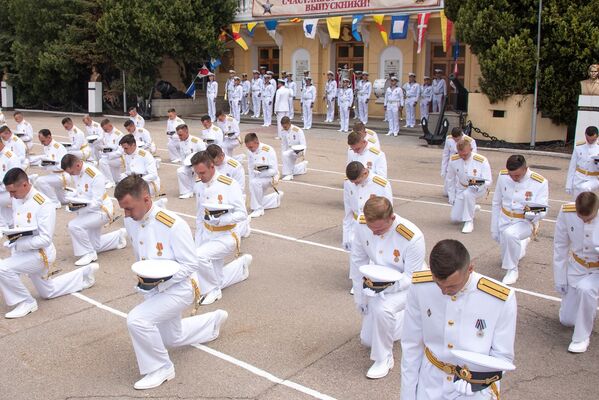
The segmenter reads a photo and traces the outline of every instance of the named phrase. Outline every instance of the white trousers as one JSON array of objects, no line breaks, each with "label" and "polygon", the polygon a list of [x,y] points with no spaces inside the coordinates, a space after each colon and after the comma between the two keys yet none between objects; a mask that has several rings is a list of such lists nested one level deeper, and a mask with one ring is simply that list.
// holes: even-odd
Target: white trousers
[{"label": "white trousers", "polygon": [[350,111],[349,106],[341,105],[339,107],[339,111],[340,129],[345,132],[349,131],[349,119]]},{"label": "white trousers", "polygon": [[155,288],[151,293],[144,296],[144,301],[128,313],[127,320],[127,326],[132,342],[139,368],[140,374],[144,375],[165,367],[173,366],[168,354],[167,347],[177,347],[194,344],[206,343],[217,338],[215,322],[218,321],[214,312],[181,319],[181,314],[193,303],[194,293],[190,280],[188,279],[173,286],[161,293],[157,293]]},{"label": "white trousers", "polygon": [[[282,172],[283,176],[292,175],[298,175],[305,174],[307,169],[307,161],[302,161],[296,164],[298,156],[293,150],[290,149],[282,152],[282,162],[283,160]],[[304,152],[304,158],[305,156],[305,150]]]},{"label": "white trousers", "polygon": [[280,139],[281,137],[281,132],[283,128],[282,127],[281,122],[282,118],[286,116],[289,117],[289,112],[285,111],[279,111],[276,113],[277,125],[277,135]]},{"label": "white trousers", "polygon": [[76,149],[71,150],[69,149],[67,153],[72,154],[81,159],[85,161],[89,159],[91,155],[91,150],[89,145],[80,150],[74,150]]},{"label": "white trousers", "polygon": [[243,115],[246,115],[249,111],[249,99],[247,94],[243,94],[242,96],[241,105],[241,111]]},{"label": "white trousers", "polygon": [[416,120],[415,122],[416,114],[416,101],[412,99],[407,99],[406,102],[406,125],[411,126],[409,127],[415,126]]},{"label": "white trousers", "polygon": [[98,253],[115,249],[118,245],[120,240],[120,232],[118,230],[104,234],[101,233],[103,227],[108,221],[108,216],[102,212],[79,212],[77,216],[68,223],[68,230],[73,244],[74,256],[79,257],[92,252]]},{"label": "white trousers", "polygon": [[257,92],[252,94],[252,103],[253,115],[255,118],[259,118],[261,109],[261,97],[259,96],[259,92]]},{"label": "white trousers", "polygon": [[573,181],[573,199],[575,200],[577,196],[581,193],[586,191],[595,192],[599,189],[599,177],[585,176],[575,171],[575,175]]},{"label": "white trousers", "polygon": [[231,114],[234,119],[238,122],[240,121],[241,103],[240,101],[232,101],[231,104]]},{"label": "white trousers", "polygon": [[422,121],[422,118],[426,118],[428,123],[429,115],[429,102],[427,101],[421,100],[420,103],[420,118]]},{"label": "white trousers", "polygon": [[272,186],[272,178],[261,178],[258,177],[254,178],[250,178],[249,182],[250,196],[250,205],[252,210],[268,209],[280,207],[280,198],[279,194],[275,192],[265,195],[264,193],[268,188]]},{"label": "white trousers", "polygon": [[106,178],[107,182],[118,183],[120,179],[121,171],[124,170],[124,160],[120,157],[111,157],[113,158],[105,157],[101,157],[99,161],[99,168],[102,173]]},{"label": "white trousers", "polygon": [[12,204],[12,200],[9,193],[6,191],[2,191],[0,194],[0,225],[3,225],[7,227],[13,225]]},{"label": "white trousers", "polygon": [[440,112],[440,110],[442,106],[442,101],[443,95],[441,94],[433,94],[433,102],[432,111],[435,112]]},{"label": "white trousers", "polygon": [[233,153],[234,151],[240,144],[237,138],[232,139],[228,138],[225,138],[222,145],[223,152],[228,156],[233,158]]},{"label": "white trousers", "polygon": [[269,126],[272,124],[272,105],[268,103],[270,102],[268,100],[266,101],[263,100],[262,104],[263,108],[263,115],[264,125]]},{"label": "white trousers", "polygon": [[[4,260],[0,260],[0,289],[7,305],[12,306],[25,301],[32,302],[34,299],[28,290],[21,281],[20,275],[28,275],[40,296],[45,299],[53,298],[79,291],[83,289],[83,281],[89,271],[89,266],[82,267],[75,270],[46,280],[42,278],[48,273],[41,255],[37,250],[32,251],[18,252]],[[52,264],[56,257],[51,257],[48,261]]]},{"label": "white trousers", "polygon": [[326,102],[327,108],[326,117],[325,122],[332,122],[334,121],[335,109],[335,99],[334,97],[332,98],[327,98]]},{"label": "white trousers", "polygon": [[367,100],[369,100],[365,97],[361,98],[358,98],[358,104],[359,116],[360,120],[363,124],[367,124],[368,122],[368,105]]},{"label": "white trousers", "polygon": [[387,107],[387,115],[389,127],[389,133],[394,134],[398,134],[399,132],[399,104],[389,104]]},{"label": "white trousers", "polygon": [[502,268],[507,270],[518,269],[518,263],[525,249],[523,246],[525,246],[524,240],[531,237],[533,230],[532,225],[529,221],[522,219],[514,219],[511,223],[509,217],[502,215],[498,218],[501,218],[499,230],[500,232],[500,243],[502,258]]},{"label": "white trousers", "polygon": [[180,159],[179,148],[179,144],[180,140],[177,134],[175,133],[172,135],[168,135],[167,150],[168,148],[169,157],[170,161],[174,161]]},{"label": "white trousers", "polygon": [[486,191],[475,192],[468,188],[465,189],[457,193],[451,211],[451,221],[456,222],[465,222],[474,220],[475,213],[476,201],[485,195]]},{"label": "white trousers", "polygon": [[294,118],[294,100],[293,96],[290,96],[289,99],[289,118],[292,119]]},{"label": "white trousers", "polygon": [[216,121],[216,107],[215,103],[216,99],[215,97],[207,97],[208,113],[212,121]]},{"label": "white trousers", "polygon": [[197,249],[197,254],[211,260],[213,265],[213,269],[216,276],[217,285],[221,290],[244,280],[243,273],[243,259],[237,258],[225,265],[225,258],[237,253],[240,238],[233,231],[227,232],[212,233],[201,226],[201,240],[195,243],[200,245]]},{"label": "white trousers", "polygon": [[303,129],[311,129],[312,121],[312,102],[310,101],[304,101],[302,105],[303,117]]},{"label": "white trousers", "polygon": [[180,195],[188,194],[193,192],[194,180],[194,176],[192,167],[184,166],[180,166],[182,167],[177,168],[177,175],[179,190]]},{"label": "white trousers", "polygon": [[70,178],[66,173],[62,172],[63,173],[50,173],[47,175],[41,176],[36,180],[35,185],[39,191],[45,195],[51,200],[56,203],[65,204],[66,202],[65,197],[65,193],[64,188],[70,180]]},{"label": "white trousers", "polygon": [[[598,305],[599,295],[599,273],[593,273],[587,275],[580,279],[572,279],[568,275],[568,292],[562,298],[559,314],[560,322],[566,326],[574,326],[573,341],[580,342],[589,338],[592,333]],[[576,262],[570,259],[571,264]]]}]

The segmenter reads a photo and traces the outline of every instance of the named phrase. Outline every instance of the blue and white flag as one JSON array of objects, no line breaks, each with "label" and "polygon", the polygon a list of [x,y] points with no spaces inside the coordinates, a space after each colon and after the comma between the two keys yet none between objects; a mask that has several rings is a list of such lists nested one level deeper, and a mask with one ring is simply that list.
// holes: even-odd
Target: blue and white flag
[{"label": "blue and white flag", "polygon": [[217,67],[221,65],[221,60],[219,59],[211,58],[210,63],[210,69],[214,71]]},{"label": "blue and white flag", "polygon": [[311,39],[315,39],[315,38],[317,31],[318,19],[305,19],[303,22],[303,26],[305,37]]},{"label": "blue and white flag", "polygon": [[390,39],[394,40],[401,39],[405,39],[407,38],[409,23],[410,15],[399,15],[397,16],[392,16],[391,22]]},{"label": "blue and white flag", "polygon": [[360,23],[363,18],[363,15],[354,15],[352,19],[352,35],[356,41],[362,41],[362,38],[360,34]]},{"label": "blue and white flag", "polygon": [[187,96],[191,97],[195,99],[195,90],[196,92],[195,83],[195,76],[192,82],[185,92]]}]

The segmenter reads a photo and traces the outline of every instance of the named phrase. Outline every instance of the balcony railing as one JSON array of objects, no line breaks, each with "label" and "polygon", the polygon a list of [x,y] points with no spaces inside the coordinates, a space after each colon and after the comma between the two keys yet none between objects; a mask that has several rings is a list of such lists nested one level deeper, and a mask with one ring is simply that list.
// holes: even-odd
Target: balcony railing
[{"label": "balcony railing", "polygon": [[252,20],[252,8],[253,0],[238,0],[238,10],[234,18],[235,22],[248,22]]}]

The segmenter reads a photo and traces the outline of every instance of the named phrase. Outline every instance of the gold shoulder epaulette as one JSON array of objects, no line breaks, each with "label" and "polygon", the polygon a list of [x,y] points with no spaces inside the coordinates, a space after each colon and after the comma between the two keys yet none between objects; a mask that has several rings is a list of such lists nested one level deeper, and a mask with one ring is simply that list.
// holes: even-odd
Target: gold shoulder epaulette
[{"label": "gold shoulder epaulette", "polygon": [[368,141],[369,142],[373,144],[376,144],[376,140],[372,137],[371,137],[367,139]]},{"label": "gold shoulder epaulette", "polygon": [[61,146],[57,143],[54,143],[54,147],[57,149]]},{"label": "gold shoulder epaulette", "polygon": [[447,134],[446,139],[451,139],[452,137],[451,133],[450,135],[448,135]]},{"label": "gold shoulder epaulette", "polygon": [[228,159],[227,163],[231,166],[235,168],[236,168],[240,165],[239,164],[235,159],[229,158],[231,159]]},{"label": "gold shoulder epaulette", "polygon": [[507,287],[495,282],[485,278],[480,278],[477,285],[477,288],[482,291],[503,301],[506,301],[509,295],[511,290]]},{"label": "gold shoulder epaulette", "polygon": [[460,159],[460,155],[459,154],[455,154],[451,156],[450,160],[453,161]]},{"label": "gold shoulder epaulette", "polygon": [[376,132],[374,132],[374,131],[370,129],[366,129],[366,133],[371,136],[374,136]]},{"label": "gold shoulder epaulette", "polygon": [[575,203],[566,203],[568,204],[563,204],[561,208],[562,212],[576,212],[576,207]]},{"label": "gold shoulder epaulette", "polygon": [[216,126],[212,126],[212,130],[217,131],[218,131],[218,127]]},{"label": "gold shoulder epaulette", "polygon": [[538,174],[533,172],[532,174],[531,172],[531,179],[532,179],[540,183],[543,183],[545,180],[546,179],[542,176]]},{"label": "gold shoulder epaulette", "polygon": [[12,157],[12,153],[11,152],[7,150],[5,153],[5,154],[7,158],[11,158]]},{"label": "gold shoulder epaulette", "polygon": [[93,178],[97,175],[96,174],[92,169],[88,167],[88,168],[85,169],[85,173],[91,177],[92,178]]},{"label": "gold shoulder epaulette", "polygon": [[501,170],[500,171],[500,175],[506,175],[508,174],[508,170],[507,169],[503,169]]},{"label": "gold shoulder epaulette", "polygon": [[229,121],[232,121],[233,119],[233,117],[232,116],[228,116],[225,118]]},{"label": "gold shoulder epaulette", "polygon": [[413,284],[429,282],[433,282],[433,278],[432,273],[430,270],[425,270],[423,271],[418,271],[413,273],[412,276],[412,282]]},{"label": "gold shoulder epaulette", "polygon": [[481,155],[477,154],[474,154],[473,159],[479,162],[483,163],[485,161],[485,157]]},{"label": "gold shoulder epaulette", "polygon": [[369,150],[373,153],[377,155],[381,154],[379,153],[381,152],[377,149],[373,147],[369,147],[371,148]]},{"label": "gold shoulder epaulette", "polygon": [[299,132],[299,128],[296,126],[295,125],[292,129],[293,131],[298,132]]},{"label": "gold shoulder epaulette", "polygon": [[383,187],[387,187],[386,186],[388,183],[389,182],[385,179],[379,176],[374,176],[373,178],[373,182]]},{"label": "gold shoulder epaulette", "polygon": [[139,155],[142,157],[145,157],[146,153],[145,151],[140,149],[139,151]]},{"label": "gold shoulder epaulette", "polygon": [[576,146],[578,146],[586,144],[586,141],[580,141],[576,143]]},{"label": "gold shoulder epaulette", "polygon": [[160,222],[170,228],[172,227],[175,221],[175,219],[164,212],[162,211],[161,211],[156,214],[155,218]]},{"label": "gold shoulder epaulette", "polygon": [[231,185],[232,181],[233,181],[232,178],[229,177],[224,175],[220,175],[216,180],[227,185]]},{"label": "gold shoulder epaulette", "polygon": [[468,142],[471,142],[473,140],[470,136],[464,135],[463,137],[463,141],[464,140]]},{"label": "gold shoulder epaulette", "polygon": [[262,150],[268,152],[270,151],[270,148],[266,146],[262,146]]},{"label": "gold shoulder epaulette", "polygon": [[194,137],[192,137],[191,140],[193,143],[198,143],[198,139]]},{"label": "gold shoulder epaulette", "polygon": [[360,214],[358,218],[358,222],[361,224],[366,224],[365,214],[364,216],[364,214]]},{"label": "gold shoulder epaulette", "polygon": [[40,205],[42,205],[45,201],[44,197],[38,193],[33,196],[33,199]]},{"label": "gold shoulder epaulette", "polygon": [[13,136],[13,141],[17,141],[19,139],[15,136]]},{"label": "gold shoulder epaulette", "polygon": [[408,241],[412,239],[414,235],[414,232],[413,232],[404,225],[403,224],[399,224],[396,229],[396,231],[406,239],[408,240]]}]

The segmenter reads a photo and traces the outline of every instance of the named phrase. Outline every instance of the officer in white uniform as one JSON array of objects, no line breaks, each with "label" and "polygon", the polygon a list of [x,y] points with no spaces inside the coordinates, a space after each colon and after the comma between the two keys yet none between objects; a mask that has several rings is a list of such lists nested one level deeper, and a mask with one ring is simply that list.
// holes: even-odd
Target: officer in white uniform
[{"label": "officer in white uniform", "polygon": [[[474,271],[467,249],[459,241],[448,239],[436,244],[430,254],[429,262],[431,270],[414,273],[408,295],[401,340],[402,352],[400,400],[445,399],[499,399],[498,379],[502,376],[502,371],[495,371],[484,377],[491,379],[490,385],[480,385],[482,378],[472,365],[465,364],[455,356],[452,350],[470,351],[511,363],[514,358],[514,344],[516,328],[517,305],[514,291]],[[459,374],[463,367],[473,368],[469,373]]]},{"label": "officer in white uniform", "polygon": [[[189,155],[205,150],[206,146],[205,142],[198,138],[190,135],[187,125],[183,124],[177,127],[177,134],[180,140],[179,141],[178,158],[185,162]],[[183,165],[177,169],[177,175],[179,190],[179,199],[187,199],[193,197],[193,189],[194,183],[193,170],[190,163]]]},{"label": "officer in white uniform", "polygon": [[133,174],[140,175],[143,180],[147,182],[150,190],[150,194],[154,197],[160,195],[160,177],[159,177],[155,159],[149,152],[138,147],[136,139],[131,133],[123,136],[120,140],[119,143],[123,151],[123,155],[125,164],[125,170],[121,175],[119,181]]},{"label": "officer in white uniform", "polygon": [[373,147],[379,150],[381,149],[381,145],[378,136],[378,134],[374,131],[365,127],[365,124],[360,121],[354,123],[353,127],[353,131],[361,134],[366,141]]},{"label": "officer in white uniform", "polygon": [[542,176],[530,170],[527,166],[525,159],[522,155],[512,155],[507,159],[506,169],[501,171],[497,180],[492,205],[491,236],[501,245],[502,266],[507,272],[503,280],[504,284],[510,285],[516,282],[518,278],[518,262],[525,254],[526,248],[532,237],[538,231],[539,223],[547,211],[537,212],[529,211],[529,204],[548,205],[548,181]]},{"label": "officer in white uniform", "polygon": [[83,131],[73,124],[73,123],[70,117],[64,117],[61,122],[69,137],[71,145],[67,147],[67,152],[74,155],[82,160],[87,161],[91,156],[92,152],[91,148]]},{"label": "officer in white uniform", "polygon": [[328,79],[325,85],[325,95],[323,96],[323,100],[326,101],[326,105],[327,109],[325,121],[323,122],[333,122],[335,114],[335,101],[337,97],[338,90],[337,86],[337,82],[334,78],[334,74],[332,71],[328,71],[327,75]]},{"label": "officer in white uniform", "polygon": [[0,126],[0,136],[4,145],[19,162],[21,168],[26,169],[29,165],[29,160],[27,157],[27,148],[25,144],[22,140],[12,133],[11,129],[6,125],[2,125],[4,126]]},{"label": "officer in white uniform", "polygon": [[[304,159],[306,151],[307,150],[305,136],[303,130],[296,126],[291,124],[289,117],[283,117],[282,122],[281,140],[282,157],[283,165],[282,169],[283,181],[288,181],[292,180],[294,175],[301,175],[307,172],[308,161]],[[301,152],[296,152],[292,147],[297,145],[305,147]],[[296,161],[301,157],[302,161],[298,162]]]},{"label": "officer in white uniform", "polygon": [[286,81],[280,78],[277,82],[278,86],[275,96],[275,101],[274,110],[276,115],[277,121],[277,138],[281,139],[282,133],[282,129],[281,122],[282,118],[287,117],[289,118],[290,111],[289,108],[289,100],[291,97],[291,92],[285,85]]},{"label": "officer in white uniform", "polygon": [[345,78],[342,82],[342,86],[338,93],[338,101],[339,113],[340,127],[339,132],[347,133],[349,130],[349,119],[350,109],[353,103],[353,90],[349,86],[349,79]]},{"label": "officer in white uniform", "polygon": [[441,166],[441,175],[444,179],[444,194],[448,195],[449,186],[450,182],[446,179],[447,173],[448,168],[451,157],[457,154],[457,143],[462,140],[470,142],[472,150],[475,154],[477,151],[477,146],[476,142],[472,137],[465,135],[462,131],[460,127],[453,127],[451,133],[446,138],[442,155]]},{"label": "officer in white uniform", "polygon": [[[250,205],[252,210],[251,217],[256,218],[264,215],[264,210],[279,207],[284,193],[276,189],[279,177],[277,157],[275,150],[270,146],[260,142],[255,133],[248,133],[244,139],[245,144],[248,150],[248,170],[250,194]],[[266,195],[264,193],[270,186],[275,191]]]},{"label": "officer in white uniform", "polygon": [[223,133],[223,140],[222,145],[219,145],[227,156],[232,157],[235,149],[240,146],[240,132],[239,123],[232,117],[227,115],[221,110],[219,110],[216,115],[216,125],[220,128]]},{"label": "officer in white uniform", "polygon": [[263,80],[260,76],[259,71],[255,70],[253,72],[253,77],[251,81],[252,104],[252,108],[253,112],[252,118],[260,118],[261,105],[262,101],[261,96],[263,89]]},{"label": "officer in white uniform", "polygon": [[4,143],[3,140],[0,140],[0,227],[8,227],[13,225],[13,213],[11,197],[2,181],[6,173],[13,168],[21,168],[21,162],[9,149]]},{"label": "officer in white uniform", "polygon": [[349,133],[347,142],[349,147],[347,161],[346,165],[353,161],[359,161],[367,168],[376,174],[386,178],[387,176],[387,163],[385,153],[378,149],[368,142],[363,134],[353,131]]},{"label": "officer in white uniform", "polygon": [[76,210],[77,216],[68,223],[68,229],[73,245],[74,255],[79,258],[74,264],[78,266],[86,265],[97,260],[99,253],[116,249],[126,248],[126,233],[124,229],[120,229],[102,235],[102,227],[113,222],[114,210],[112,201],[105,189],[105,178],[100,171],[93,166],[85,163],[72,154],[67,154],[61,161],[61,168],[71,176],[74,184],[73,191],[66,196],[68,202],[72,198],[81,199],[88,204]]},{"label": "officer in white uniform", "polygon": [[243,94],[243,88],[241,85],[241,81],[239,77],[235,76],[234,79],[234,85],[231,91],[230,103],[231,107],[231,115],[238,121],[240,121],[241,110]]},{"label": "officer in white uniform", "polygon": [[313,105],[316,99],[317,93],[315,88],[312,83],[312,78],[308,76],[309,77],[305,77],[305,86],[302,92],[302,102],[303,128],[304,130],[311,129],[312,121]]},{"label": "officer in white uniform", "polygon": [[62,275],[52,278],[48,277],[54,273],[54,265],[56,258],[56,249],[53,243],[53,237],[56,220],[56,211],[49,199],[30,185],[27,174],[21,168],[13,168],[4,175],[3,183],[13,199],[12,204],[14,223],[15,228],[30,228],[34,230],[33,235],[23,236],[7,244],[11,252],[11,256],[0,261],[0,290],[5,301],[8,306],[16,306],[13,310],[5,314],[5,318],[16,318],[23,317],[38,309],[37,303],[20,279],[20,275],[28,275],[40,296],[45,299],[53,298],[79,291],[91,287],[95,282],[94,274],[99,268],[98,264],[91,264]]},{"label": "officer in white uniform", "polygon": [[130,120],[134,122],[136,128],[144,128],[145,124],[145,119],[137,112],[137,108],[136,106],[132,106],[128,108],[128,113],[130,117]]},{"label": "officer in white uniform", "polygon": [[275,93],[274,87],[270,84],[271,76],[267,74],[263,76],[264,78],[261,95],[262,100],[263,116],[264,124],[261,126],[267,127],[271,125],[272,121],[272,106]]},{"label": "officer in white uniform", "polygon": [[[393,342],[399,339],[404,317],[404,309],[406,305],[407,289],[410,285],[412,273],[423,268],[425,256],[425,242],[423,234],[416,225],[394,213],[391,201],[384,197],[375,196],[365,202],[363,215],[359,216],[359,222],[355,228],[350,253],[350,275],[353,283],[354,299],[363,316],[362,327],[360,335],[362,344],[371,348],[370,357],[374,362],[366,374],[367,378],[376,379],[384,377],[394,365],[393,352]],[[373,282],[360,273],[360,267],[370,263],[388,267],[401,272],[400,279],[394,282]],[[378,286],[383,283],[383,287]]]},{"label": "officer in white uniform", "polygon": [[452,156],[449,165],[447,175],[447,179],[450,183],[448,192],[449,202],[452,206],[450,219],[454,222],[463,222],[462,233],[468,234],[472,232],[474,227],[474,219],[477,208],[477,200],[481,199],[487,194],[492,181],[491,167],[486,157],[472,152],[472,148],[469,141],[461,140],[457,145],[458,154]]},{"label": "officer in white uniform", "polygon": [[562,297],[559,314],[560,322],[566,326],[575,328],[568,351],[575,353],[581,353],[586,351],[589,345],[597,310],[599,281],[599,219],[597,215],[599,207],[599,198],[594,192],[582,192],[576,199],[575,203],[564,204],[557,218],[554,236],[554,269],[555,287]]},{"label": "officer in white uniform", "polygon": [[248,79],[247,73],[242,73],[242,77],[241,84],[243,93],[242,96],[242,102],[241,107],[242,115],[246,115],[249,113],[250,105],[250,100],[251,84],[249,80]]},{"label": "officer in white uniform", "polygon": [[228,101],[229,105],[229,110],[232,115],[233,112],[233,106],[232,101],[235,83],[235,79],[236,71],[234,70],[229,70],[229,77],[226,82],[225,85],[225,101]]},{"label": "officer in white uniform", "polygon": [[169,158],[171,162],[176,163],[183,161],[181,160],[179,152],[179,137],[176,133],[176,128],[180,125],[186,124],[184,120],[178,117],[175,109],[172,108],[167,111],[168,116],[166,132],[168,138],[167,149],[168,147]]},{"label": "officer in white uniform", "polygon": [[106,179],[106,188],[110,188],[114,187],[120,178],[122,170],[124,170],[124,159],[122,150],[119,145],[119,143],[124,134],[120,130],[116,129],[108,119],[101,120],[101,126],[104,132],[103,136],[99,140],[101,148],[101,154],[98,167]]},{"label": "officer in white uniform", "polygon": [[440,112],[441,107],[443,106],[444,100],[447,95],[447,87],[445,79],[442,76],[442,70],[438,69],[434,69],[434,78],[432,83],[433,95],[433,103],[432,112]]},{"label": "officer in white uniform", "polygon": [[160,208],[153,203],[147,184],[141,177],[135,175],[126,178],[117,185],[114,193],[125,213],[125,227],[131,238],[136,260],[173,260],[179,263],[181,269],[168,280],[147,291],[138,289],[144,296],[144,301],[129,312],[127,318],[127,325],[141,374],[146,376],[133,385],[137,390],[154,388],[175,377],[174,366],[168,355],[167,347],[177,347],[208,342],[218,338],[221,327],[228,317],[227,311],[219,310],[182,319],[181,314],[192,305],[202,289],[192,277],[196,272],[211,268],[210,260],[197,256],[190,228],[183,219],[171,212]]},{"label": "officer in white uniform", "polygon": [[[208,115],[201,116],[201,122],[204,128],[201,133],[201,138],[206,145],[213,144],[213,143],[222,146],[224,141],[224,133],[222,129],[216,124],[215,125]],[[234,117],[230,117],[236,121]]]},{"label": "officer in white uniform", "polygon": [[61,160],[68,153],[64,146],[53,139],[51,132],[47,129],[41,129],[38,134],[39,141],[43,146],[43,156],[31,157],[31,164],[40,166],[49,173],[38,177],[35,183],[35,187],[47,197],[53,204],[56,208],[60,208],[62,204],[66,204],[65,195],[65,187],[72,186],[72,181],[69,175],[62,170],[61,165]]},{"label": "officer in white uniform", "polygon": [[588,191],[597,191],[599,188],[599,164],[599,143],[597,142],[599,131],[596,126],[588,126],[585,131],[585,141],[580,141],[575,145],[569,166],[566,182],[566,192],[576,198],[581,192]]},{"label": "officer in white uniform", "polygon": [[156,145],[153,140],[150,133],[147,129],[143,128],[137,128],[133,122],[127,119],[124,124],[126,131],[134,136],[138,147],[149,151],[153,156],[156,152]]},{"label": "officer in white uniform", "polygon": [[0,107],[0,125],[2,125],[6,124],[6,120],[4,114],[3,115],[2,110]]},{"label": "officer in white uniform", "polygon": [[386,111],[389,124],[389,131],[386,136],[398,136],[400,128],[399,123],[399,114],[404,105],[404,97],[403,90],[398,85],[398,78],[394,76],[390,78],[390,85],[385,92],[384,107]]},{"label": "officer in white uniform", "polygon": [[358,91],[358,105],[359,115],[360,121],[364,124],[368,124],[368,104],[372,91],[372,84],[368,81],[369,77],[368,72],[364,71],[362,74],[362,79],[361,84]]},{"label": "officer in white uniform", "polygon": [[[102,137],[103,133],[100,124],[92,119],[90,115],[85,115],[82,119],[84,126],[85,134],[86,138],[92,136]],[[90,160],[98,161],[100,156],[100,149],[98,145],[101,143],[97,140],[91,144],[90,143],[91,151]]]},{"label": "officer in white uniform", "polygon": [[414,128],[416,123],[416,105],[420,97],[421,93],[421,89],[420,85],[416,81],[416,75],[412,72],[408,73],[409,81],[403,85],[403,89],[405,92],[406,120],[406,125],[403,127],[409,127]]},{"label": "officer in white uniform", "polygon": [[24,120],[23,112],[17,110],[13,115],[14,119],[17,124],[14,132],[17,136],[21,138],[26,145],[29,151],[33,146],[33,139],[34,133],[32,125],[28,121]]},{"label": "officer in white uniform", "polygon": [[297,85],[295,81],[293,79],[293,74],[291,73],[287,73],[286,82],[286,87],[290,90],[289,107],[289,118],[292,119],[294,118],[294,100],[297,93]]},{"label": "officer in white uniform", "polygon": [[348,76],[350,80],[350,86],[353,90],[353,98],[352,105],[349,107],[354,109],[354,115],[353,119],[357,119],[361,120],[361,116],[358,101],[358,92],[362,89],[363,81],[362,79],[363,75],[362,71],[356,71]]},{"label": "officer in white uniform", "polygon": [[207,84],[206,93],[208,108],[208,115],[214,120],[216,117],[216,99],[218,95],[218,83],[215,79],[215,76],[211,71],[208,75],[208,80]]},{"label": "officer in white uniform", "polygon": [[[424,76],[424,81],[422,87],[421,85],[421,90],[419,102],[420,106],[420,121],[424,118],[428,121],[429,117],[429,106],[432,101],[433,93],[433,89],[431,84],[431,80],[429,76]],[[419,126],[421,124],[419,121]]]}]

